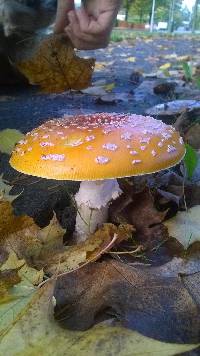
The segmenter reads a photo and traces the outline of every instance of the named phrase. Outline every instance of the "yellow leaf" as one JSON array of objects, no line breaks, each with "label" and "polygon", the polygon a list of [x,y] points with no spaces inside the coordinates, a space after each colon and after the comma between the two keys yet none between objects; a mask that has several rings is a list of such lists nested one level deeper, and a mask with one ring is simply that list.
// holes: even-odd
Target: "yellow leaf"
[{"label": "yellow leaf", "polygon": [[150,39],[144,39],[144,42],[147,43],[153,42],[153,39],[149,38]]},{"label": "yellow leaf", "polygon": [[134,63],[136,60],[136,58],[134,57],[128,57],[128,59],[127,57],[125,61],[132,62]]},{"label": "yellow leaf", "polygon": [[166,70],[170,68],[171,67],[171,63],[166,63],[162,65],[158,68],[163,71],[164,70]]},{"label": "yellow leaf", "polygon": [[104,87],[105,90],[109,92],[113,90],[115,87],[115,83],[108,83],[110,84],[106,84]]},{"label": "yellow leaf", "polygon": [[107,63],[105,62],[96,62],[95,65],[95,70],[98,71],[102,70],[106,67]]},{"label": "yellow leaf", "polygon": [[38,85],[47,93],[60,92],[70,89],[80,90],[89,86],[90,84],[95,62],[94,58],[88,59],[79,58],[76,54],[70,42],[64,37],[60,35],[50,35],[40,43],[38,47],[29,58],[23,59],[16,63],[18,69],[29,79],[30,83]]}]

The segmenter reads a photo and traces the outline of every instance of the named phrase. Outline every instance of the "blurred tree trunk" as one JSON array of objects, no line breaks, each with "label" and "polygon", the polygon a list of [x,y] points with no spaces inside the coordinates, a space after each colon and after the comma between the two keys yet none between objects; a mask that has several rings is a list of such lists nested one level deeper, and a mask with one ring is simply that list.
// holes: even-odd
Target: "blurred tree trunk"
[{"label": "blurred tree trunk", "polygon": [[174,14],[175,4],[175,0],[172,0],[171,2],[169,14],[168,30],[171,34],[173,32],[174,28]]},{"label": "blurred tree trunk", "polygon": [[131,4],[132,1],[130,0],[126,0],[125,3],[125,21],[128,21],[129,12]]},{"label": "blurred tree trunk", "polygon": [[155,8],[155,0],[153,0],[152,3],[151,19],[150,22],[150,32],[153,32],[154,26],[154,22]]},{"label": "blurred tree trunk", "polygon": [[197,18],[198,8],[199,0],[196,0],[193,8],[192,21],[192,33],[194,33],[196,29]]}]

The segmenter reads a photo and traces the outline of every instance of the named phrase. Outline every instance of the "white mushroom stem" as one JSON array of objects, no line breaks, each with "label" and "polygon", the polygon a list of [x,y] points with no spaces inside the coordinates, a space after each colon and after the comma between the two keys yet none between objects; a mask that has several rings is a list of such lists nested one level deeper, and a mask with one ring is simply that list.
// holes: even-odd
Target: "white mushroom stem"
[{"label": "white mushroom stem", "polygon": [[88,236],[104,223],[107,221],[109,204],[111,201],[116,199],[122,192],[120,188],[116,179],[108,179],[110,180],[86,181],[81,182],[80,188],[78,192],[75,196],[75,200],[77,205],[78,210],[76,219],[75,236],[78,242],[86,240]]}]

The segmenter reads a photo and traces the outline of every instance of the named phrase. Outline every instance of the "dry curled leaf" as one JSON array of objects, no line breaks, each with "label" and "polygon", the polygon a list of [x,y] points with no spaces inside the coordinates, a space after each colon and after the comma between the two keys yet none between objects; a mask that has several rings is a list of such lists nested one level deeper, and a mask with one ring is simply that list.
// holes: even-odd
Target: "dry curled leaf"
[{"label": "dry curled leaf", "polygon": [[120,225],[117,227],[112,224],[104,224],[102,228],[98,230],[85,241],[77,245],[65,247],[67,248],[56,255],[53,250],[49,255],[46,254],[41,256],[44,261],[46,261],[46,267],[44,264],[45,271],[52,274],[59,273],[67,273],[76,270],[93,261],[95,261],[104,253],[108,251],[115,245],[131,237],[133,230],[133,226],[127,224],[125,225]]},{"label": "dry curled leaf", "polygon": [[23,216],[14,216],[13,209],[10,203],[5,201],[0,203],[0,252],[5,251],[8,253],[15,251],[20,258],[25,259],[29,262],[33,262],[37,259],[41,252],[47,251],[51,250],[55,252],[56,249],[60,249],[61,246],[63,246],[63,239],[64,231],[59,224],[55,216],[53,218],[48,226],[42,229],[36,225],[33,219],[25,215]]},{"label": "dry curled leaf", "polygon": [[127,224],[117,226],[110,224],[106,224],[88,239],[84,242],[78,245],[68,246],[64,246],[63,241],[64,231],[59,224],[55,215],[48,226],[42,229],[35,224],[32,218],[25,216],[16,217],[13,213],[12,206],[7,202],[0,202],[0,248],[7,253],[12,253],[14,250],[20,259],[25,259],[30,265],[39,269],[44,268],[45,272],[52,274],[58,273],[69,272],[75,270],[92,261],[96,260],[104,253],[113,247],[113,245],[129,238],[134,230],[132,226]]},{"label": "dry curled leaf", "polygon": [[131,224],[135,227],[137,237],[139,234],[140,238],[151,238],[152,226],[159,224],[163,221],[167,211],[161,212],[157,210],[155,204],[154,197],[149,189],[145,187],[145,189],[138,193],[134,193],[134,189],[131,196],[131,190],[127,190],[119,199],[114,202],[111,208],[111,217],[113,222],[118,222],[125,221]]},{"label": "dry curled leaf", "polygon": [[17,62],[17,68],[29,79],[30,83],[38,85],[42,88],[42,90],[48,93],[56,93],[65,91],[69,89],[73,89],[78,90],[83,89],[89,86],[94,67],[95,61],[93,58],[86,59],[80,58],[76,55],[71,43],[64,37],[60,35],[50,35],[43,40],[37,47],[33,54],[28,58],[23,59]]}]

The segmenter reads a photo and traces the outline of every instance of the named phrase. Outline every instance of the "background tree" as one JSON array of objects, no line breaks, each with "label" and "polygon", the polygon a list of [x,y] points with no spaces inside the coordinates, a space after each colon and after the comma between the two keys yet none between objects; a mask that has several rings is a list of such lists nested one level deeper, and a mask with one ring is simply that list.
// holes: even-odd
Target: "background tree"
[{"label": "background tree", "polygon": [[[176,29],[177,27],[181,25],[183,21],[189,21],[190,15],[188,9],[183,7],[183,0],[155,0],[155,6],[154,23],[158,23],[160,21],[167,22],[171,19],[170,25],[172,30]],[[124,0],[124,7],[127,21],[137,23],[150,23],[151,18],[152,14],[152,0]],[[169,11],[171,10],[173,9],[173,13]]]},{"label": "background tree", "polygon": [[198,13],[199,11],[198,10],[199,0],[196,0],[193,8],[192,19],[192,32],[194,33],[196,29],[197,25]]},{"label": "background tree", "polygon": [[133,2],[134,4],[134,0],[124,0],[123,2],[123,6],[125,9],[125,21],[128,21],[129,11],[132,4]]}]

